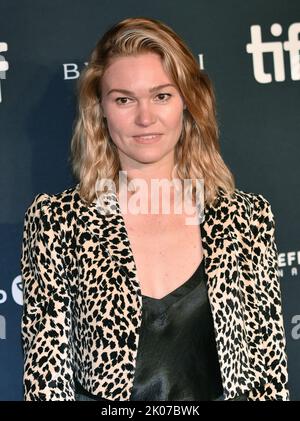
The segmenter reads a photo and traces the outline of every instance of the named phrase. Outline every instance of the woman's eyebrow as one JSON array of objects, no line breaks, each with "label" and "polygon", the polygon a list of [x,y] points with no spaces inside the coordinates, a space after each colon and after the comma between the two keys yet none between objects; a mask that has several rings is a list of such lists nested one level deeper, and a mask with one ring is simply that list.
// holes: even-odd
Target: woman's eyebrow
[{"label": "woman's eyebrow", "polygon": [[[168,84],[159,85],[151,88],[149,90],[150,94],[151,93],[155,91],[159,90],[163,88],[169,87],[173,87],[175,88],[177,87],[173,84],[168,83]],[[107,96],[114,92],[120,92],[129,95],[134,95],[134,92],[124,89],[110,89],[106,95]]]}]

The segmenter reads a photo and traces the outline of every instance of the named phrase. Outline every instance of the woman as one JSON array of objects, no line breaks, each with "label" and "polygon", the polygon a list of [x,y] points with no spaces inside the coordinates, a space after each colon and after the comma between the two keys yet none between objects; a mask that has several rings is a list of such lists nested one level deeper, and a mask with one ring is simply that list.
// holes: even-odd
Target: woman
[{"label": "woman", "polygon": [[[38,194],[25,214],[22,262],[22,275],[24,283],[24,306],[22,329],[25,356],[24,383],[26,400],[230,400],[289,400],[285,339],[277,265],[277,252],[274,236],[274,218],[268,201],[261,195],[243,192],[235,187],[233,176],[220,155],[213,89],[211,83],[181,39],[168,26],[154,19],[130,18],[122,21],[106,32],[93,51],[88,65],[81,74],[79,94],[79,113],[72,141],[73,168],[79,182],[75,187],[54,195]],[[152,185],[153,180],[166,181],[167,191],[156,197]],[[182,204],[180,213],[160,206],[161,195],[169,205]],[[135,212],[155,203],[156,212]],[[124,172],[131,184],[124,183]]]}]

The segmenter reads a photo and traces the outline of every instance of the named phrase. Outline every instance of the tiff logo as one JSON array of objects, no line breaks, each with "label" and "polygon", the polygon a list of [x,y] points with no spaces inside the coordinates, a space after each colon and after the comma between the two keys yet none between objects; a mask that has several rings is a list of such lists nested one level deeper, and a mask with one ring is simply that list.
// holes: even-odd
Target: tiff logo
[{"label": "tiff logo", "polygon": [[[2,102],[1,83],[1,79],[6,79],[6,73],[9,68],[9,64],[8,63],[2,55],[0,55],[0,103]],[[7,51],[8,48],[7,43],[1,42],[0,43],[0,52],[4,52]]]},{"label": "tiff logo", "polygon": [[[263,42],[261,32],[261,25],[254,25],[250,27],[251,35],[251,43],[246,44],[246,49],[247,53],[252,54],[253,68],[254,76],[257,82],[262,83],[268,83],[272,82],[272,73],[266,73],[264,67],[264,53],[271,53],[273,57],[274,73],[275,81],[280,82],[285,81],[284,50],[289,52],[290,72],[292,80],[300,80],[300,42],[299,38],[300,28],[300,23],[292,23],[288,29],[288,40],[284,42],[279,41]],[[282,26],[275,22],[270,29],[271,34],[275,37],[279,37],[282,33]]]}]

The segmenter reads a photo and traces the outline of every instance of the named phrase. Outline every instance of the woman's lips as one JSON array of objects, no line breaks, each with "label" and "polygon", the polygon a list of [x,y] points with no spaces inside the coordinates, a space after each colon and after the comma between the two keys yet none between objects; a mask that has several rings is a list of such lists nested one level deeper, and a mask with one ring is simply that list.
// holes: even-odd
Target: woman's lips
[{"label": "woman's lips", "polygon": [[134,138],[138,143],[145,144],[151,144],[156,142],[160,139],[162,135],[160,134],[156,134],[158,135],[141,136],[134,136]]}]

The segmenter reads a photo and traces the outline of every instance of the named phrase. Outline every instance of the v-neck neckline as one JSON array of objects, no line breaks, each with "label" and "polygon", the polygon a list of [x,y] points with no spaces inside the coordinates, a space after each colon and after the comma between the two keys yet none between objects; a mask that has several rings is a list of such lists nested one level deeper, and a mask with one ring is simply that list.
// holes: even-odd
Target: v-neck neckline
[{"label": "v-neck neckline", "polygon": [[194,280],[197,279],[198,283],[200,280],[198,276],[197,276],[200,270],[204,264],[204,258],[203,256],[201,261],[192,275],[185,281],[172,291],[160,298],[153,297],[145,295],[142,294],[142,297],[143,301],[149,301],[162,302],[167,299],[171,296],[174,296],[181,295],[181,292],[187,288],[187,287],[192,286]]}]

